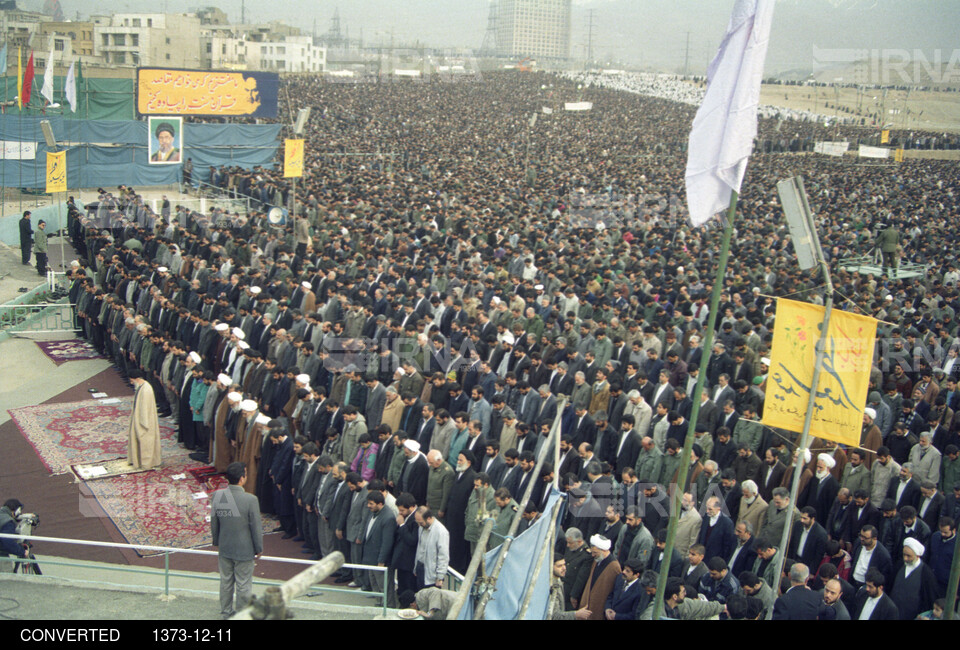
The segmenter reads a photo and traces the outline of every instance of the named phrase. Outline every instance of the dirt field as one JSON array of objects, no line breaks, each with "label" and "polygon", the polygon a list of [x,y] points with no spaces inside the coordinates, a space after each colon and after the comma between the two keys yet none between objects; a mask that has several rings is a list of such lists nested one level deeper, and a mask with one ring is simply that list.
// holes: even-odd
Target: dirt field
[{"label": "dirt field", "polygon": [[[763,85],[760,103],[801,110],[809,110],[828,116],[837,114],[842,117],[863,116],[872,120],[882,107],[886,116],[884,122],[893,129],[960,132],[960,92],[929,92],[888,90],[885,97],[881,90],[867,89],[861,93],[855,88],[812,87],[808,86]],[[853,112],[836,111],[837,105],[849,109]]]}]

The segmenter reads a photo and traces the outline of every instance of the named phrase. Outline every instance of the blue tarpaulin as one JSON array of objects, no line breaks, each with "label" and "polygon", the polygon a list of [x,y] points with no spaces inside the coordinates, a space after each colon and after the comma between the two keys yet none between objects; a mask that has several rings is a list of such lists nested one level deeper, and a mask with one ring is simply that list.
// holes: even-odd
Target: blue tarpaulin
[{"label": "blue tarpaulin", "polygon": [[[542,564],[538,573],[534,576],[534,569],[546,538],[554,505],[561,496],[555,489],[549,498],[543,515],[512,542],[497,580],[495,592],[486,605],[484,620],[513,620],[518,617],[526,592],[531,581],[535,581],[533,594],[524,620],[542,620],[546,617],[549,601],[549,594],[552,571],[552,562],[549,553]],[[460,620],[472,620],[475,605],[468,599],[459,616]],[[493,567],[501,550],[499,546],[485,554],[485,565],[489,568]]]},{"label": "blue tarpaulin", "polygon": [[[66,120],[59,116],[44,117],[12,115],[0,115],[0,140],[38,143],[36,160],[0,160],[0,184],[6,187],[41,188],[45,186],[45,153],[47,149],[40,125],[41,120],[48,119],[58,144],[67,150],[67,180],[69,188],[125,185],[142,186],[175,184],[181,180],[182,165],[150,165],[148,161],[148,124],[140,121]],[[184,125],[182,156],[193,160],[195,180],[209,180],[209,166],[272,167],[280,142],[281,125],[219,124],[197,124],[187,121]]]}]

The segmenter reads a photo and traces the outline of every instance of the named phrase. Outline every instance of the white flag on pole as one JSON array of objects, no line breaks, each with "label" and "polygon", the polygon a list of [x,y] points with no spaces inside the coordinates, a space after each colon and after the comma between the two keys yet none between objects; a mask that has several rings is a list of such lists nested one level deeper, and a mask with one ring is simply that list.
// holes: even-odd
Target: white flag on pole
[{"label": "white flag on pole", "polygon": [[690,134],[686,172],[686,188],[691,220],[695,226],[701,225],[729,206],[732,191],[739,192],[757,131],[757,114],[764,63],[772,20],[774,0],[737,0],[730,22],[717,54],[708,68],[708,84],[704,99],[696,114]]},{"label": "white flag on pole", "polygon": [[51,43],[51,49],[46,64],[41,91],[41,94],[49,103],[54,104],[54,47]]},{"label": "white flag on pole", "polygon": [[71,64],[66,77],[64,90],[65,98],[69,104],[72,112],[76,113],[76,90],[75,67],[75,62]]}]

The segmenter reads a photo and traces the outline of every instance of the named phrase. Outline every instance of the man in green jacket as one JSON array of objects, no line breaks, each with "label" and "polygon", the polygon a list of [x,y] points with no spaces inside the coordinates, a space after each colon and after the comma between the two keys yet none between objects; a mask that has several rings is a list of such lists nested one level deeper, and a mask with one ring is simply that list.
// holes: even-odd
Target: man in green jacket
[{"label": "man in green jacket", "polygon": [[884,273],[889,273],[889,269],[897,270],[898,264],[897,248],[899,236],[897,230],[894,226],[890,225],[882,231],[881,231],[877,239],[877,247],[881,250],[883,269]]},{"label": "man in green jacket", "polygon": [[496,505],[494,496],[496,491],[490,484],[490,478],[485,472],[477,473],[474,479],[474,489],[469,498],[465,515],[465,526],[464,539],[470,543],[471,557],[475,551],[484,521],[497,515],[499,510]]},{"label": "man in green jacket", "polygon": [[47,266],[47,235],[45,231],[45,221],[41,220],[38,223],[38,229],[34,234],[34,251],[36,259],[38,274],[45,277]]},{"label": "man in green jacket", "polygon": [[488,541],[488,549],[494,548],[503,543],[514,519],[517,515],[519,510],[518,504],[511,496],[510,491],[506,488],[499,488],[494,494],[494,500],[497,507],[495,524]]}]

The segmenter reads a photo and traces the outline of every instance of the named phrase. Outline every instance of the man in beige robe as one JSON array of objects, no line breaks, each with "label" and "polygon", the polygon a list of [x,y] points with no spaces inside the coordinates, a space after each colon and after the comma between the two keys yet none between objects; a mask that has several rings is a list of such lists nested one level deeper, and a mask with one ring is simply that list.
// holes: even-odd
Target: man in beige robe
[{"label": "man in beige robe", "polygon": [[128,434],[128,460],[137,469],[155,469],[161,465],[161,448],[158,416],[154,393],[151,384],[145,380],[142,372],[138,370],[130,370],[129,377],[135,388],[133,411],[131,417]]}]

